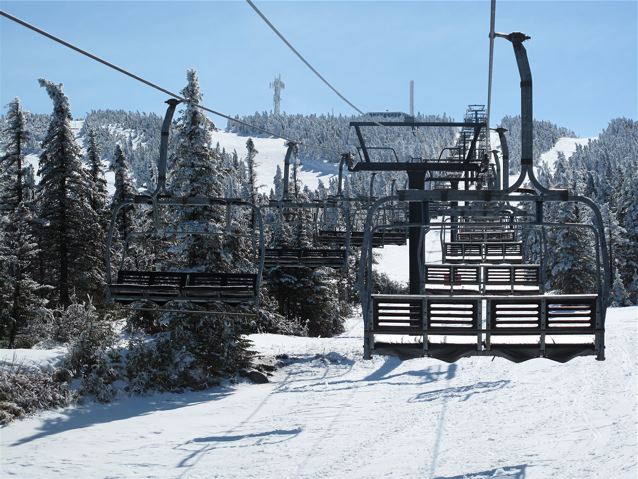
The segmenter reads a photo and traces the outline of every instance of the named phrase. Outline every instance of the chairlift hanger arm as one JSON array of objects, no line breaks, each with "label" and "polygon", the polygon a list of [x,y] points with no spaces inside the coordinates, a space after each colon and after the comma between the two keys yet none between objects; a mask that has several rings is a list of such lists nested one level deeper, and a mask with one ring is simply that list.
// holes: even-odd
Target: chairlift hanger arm
[{"label": "chairlift hanger arm", "polygon": [[[352,121],[349,126],[354,127],[364,158],[364,162],[370,163],[371,161],[368,149],[373,148],[367,146],[361,130],[362,127],[374,127],[374,126],[411,128],[420,127],[437,127],[460,128],[473,128],[475,132],[475,138],[478,138],[482,129],[487,128],[487,124],[484,122],[420,122],[413,121],[393,122]],[[358,171],[352,168],[348,168],[352,171]]]}]

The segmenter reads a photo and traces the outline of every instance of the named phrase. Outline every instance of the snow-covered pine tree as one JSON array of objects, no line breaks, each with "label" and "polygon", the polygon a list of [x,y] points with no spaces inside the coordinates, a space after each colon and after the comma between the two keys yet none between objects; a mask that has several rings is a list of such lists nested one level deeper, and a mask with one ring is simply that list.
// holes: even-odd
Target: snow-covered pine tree
[{"label": "snow-covered pine tree", "polygon": [[[252,138],[249,138],[246,143],[247,154],[246,158],[247,176],[248,176],[246,186],[247,192],[246,196],[248,201],[254,205],[258,205],[258,190],[256,170],[257,165],[255,158],[258,152],[254,145]],[[256,222],[254,211],[251,211],[250,216],[250,224],[253,229],[255,226],[255,220]]]},{"label": "snow-covered pine tree", "polygon": [[99,298],[102,294],[103,280],[101,248],[96,248],[96,238],[99,239],[101,230],[99,218],[91,206],[92,186],[89,176],[82,166],[80,146],[76,143],[71,127],[71,113],[68,99],[64,93],[62,86],[40,78],[40,85],[45,88],[54,105],[54,109],[46,136],[42,144],[39,172],[41,179],[38,189],[38,203],[40,216],[47,224],[42,242],[46,255],[45,259],[48,281],[55,289],[57,303],[64,306],[69,306],[74,289],[78,298],[86,298],[86,294]]},{"label": "snow-covered pine tree", "polygon": [[616,215],[610,208],[608,204],[604,204],[601,208],[601,212],[606,233],[606,238],[603,239],[607,242],[610,262],[611,286],[609,304],[613,306],[624,306],[628,301],[628,294],[621,277],[621,271],[625,270],[626,259],[623,254],[627,247],[627,233],[625,229],[619,225]]},{"label": "snow-covered pine tree", "polygon": [[[119,203],[134,196],[135,190],[129,175],[128,162],[126,156],[118,143],[115,149],[115,157],[110,169],[114,172],[114,192],[111,204],[111,211]],[[121,208],[116,219],[116,228],[122,241],[126,239],[131,231],[133,223],[132,209],[129,205]]]},{"label": "snow-covered pine tree", "polygon": [[274,177],[273,183],[274,189],[274,198],[278,200],[282,199],[283,189],[283,176],[282,171],[279,165],[276,165],[276,171]]},{"label": "snow-covered pine tree", "polygon": [[105,178],[104,169],[100,156],[101,152],[99,148],[95,131],[92,127],[88,129],[88,144],[86,150],[86,154],[85,161],[89,168],[89,173],[93,188],[92,191],[91,206],[101,219],[108,220],[107,204],[108,200],[107,183]]},{"label": "snow-covered pine tree", "polygon": [[45,305],[46,301],[41,295],[43,287],[32,278],[31,271],[37,260],[38,248],[32,233],[32,221],[31,210],[24,202],[20,202],[16,208],[9,212],[7,219],[9,224],[4,227],[0,241],[0,261],[3,265],[0,269],[0,312],[0,339],[7,338],[9,348],[18,347],[31,347],[32,339],[25,337],[22,342],[16,343],[17,338],[27,329],[30,324],[46,315]]},{"label": "snow-covered pine tree", "polygon": [[254,145],[252,138],[249,138],[246,143],[247,154],[246,159],[246,163],[248,176],[247,180],[248,200],[254,204],[256,203],[258,189],[256,171],[257,164],[255,158],[258,152]]},{"label": "snow-covered pine tree", "polygon": [[[9,348],[16,346],[16,339],[29,323],[43,313],[45,302],[40,295],[42,288],[32,277],[38,254],[38,249],[33,236],[33,227],[31,202],[32,198],[29,170],[24,166],[24,153],[29,137],[26,127],[25,114],[21,107],[20,102],[17,98],[10,103],[4,134],[5,141],[3,145],[4,154],[0,159],[0,190],[2,194],[0,209],[3,213],[0,218],[0,339],[7,339]],[[30,346],[30,344],[21,344],[21,346]]]},{"label": "snow-covered pine tree", "polygon": [[[565,294],[577,294],[590,293],[594,291],[596,270],[595,265],[593,240],[590,233],[580,228],[561,228],[551,237],[549,246],[553,251],[553,263],[551,269],[551,287]],[[559,223],[583,223],[583,216],[578,204],[569,204],[559,213]]]},{"label": "snow-covered pine tree", "polygon": [[26,126],[25,113],[22,109],[20,99],[16,98],[9,103],[6,118],[6,126],[3,132],[5,139],[3,146],[4,153],[0,158],[0,210],[14,210],[23,199],[24,176],[24,153],[29,137]]},{"label": "snow-covered pine tree", "polygon": [[[202,96],[196,72],[188,69],[187,74],[188,85],[180,92],[189,100],[177,121],[173,141],[175,145],[173,167],[169,175],[170,189],[173,194],[180,196],[201,196],[219,198],[224,196],[227,172],[224,171],[221,157],[212,146],[211,132],[214,128],[213,124],[197,106],[202,102]],[[190,235],[179,239],[183,253],[183,263],[175,266],[206,271],[230,271],[232,262],[224,250],[222,238],[218,236],[204,235]],[[225,212],[222,207],[212,207],[193,207],[174,209],[172,215],[174,225],[177,230],[189,230],[198,229],[202,232],[222,232]]]},{"label": "snow-covered pine tree", "polygon": [[624,217],[624,224],[627,234],[627,242],[624,249],[618,253],[625,258],[625,265],[621,273],[628,295],[630,304],[638,304],[638,201],[634,200],[629,206]]},{"label": "snow-covered pine tree", "polygon": [[[248,364],[251,355],[247,350],[247,342],[224,314],[228,308],[222,304],[216,304],[200,314],[165,312],[160,322],[161,333],[141,343],[134,344],[131,350],[131,367],[140,370],[128,372],[133,377],[143,378],[143,384],[134,387],[174,389],[187,387],[198,388],[209,386],[217,376],[233,373]],[[222,156],[211,144],[211,130],[215,127],[197,106],[203,100],[196,73],[191,69],[187,73],[188,85],[180,92],[189,100],[177,121],[174,137],[174,147],[169,178],[169,189],[176,196],[222,198],[228,184]],[[248,261],[249,255],[243,253],[241,241],[226,240],[223,234],[207,234],[225,232],[225,209],[219,206],[207,207],[192,206],[185,208],[166,208],[166,217],[171,222],[170,229],[194,231],[201,234],[179,235],[171,258],[163,261],[163,267],[212,272],[232,272]],[[241,232],[242,225],[237,220],[228,226],[233,233]]]}]

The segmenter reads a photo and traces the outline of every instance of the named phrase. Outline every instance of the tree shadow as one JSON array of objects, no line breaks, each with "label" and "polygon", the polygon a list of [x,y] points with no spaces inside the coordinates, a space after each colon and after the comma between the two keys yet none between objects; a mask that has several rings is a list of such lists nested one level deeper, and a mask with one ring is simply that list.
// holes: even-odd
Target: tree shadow
[{"label": "tree shadow", "polygon": [[452,476],[438,476],[432,479],[525,479],[528,465],[523,463],[522,465],[510,466],[483,471]]},{"label": "tree shadow", "polygon": [[159,411],[164,411],[182,408],[223,399],[233,391],[228,388],[217,387],[211,390],[180,393],[164,393],[151,396],[140,396],[127,398],[106,404],[92,402],[80,407],[72,407],[58,412],[55,417],[44,418],[38,433],[19,439],[10,446],[19,446],[46,437],[72,430],[85,428],[100,424],[123,420],[146,415]]},{"label": "tree shadow", "polygon": [[420,393],[413,397],[407,402],[428,402],[440,399],[462,398],[461,401],[465,401],[474,395],[482,393],[490,392],[501,389],[508,385],[512,381],[508,380],[498,380],[500,381],[486,382],[480,382],[472,385],[456,387],[452,387]]}]

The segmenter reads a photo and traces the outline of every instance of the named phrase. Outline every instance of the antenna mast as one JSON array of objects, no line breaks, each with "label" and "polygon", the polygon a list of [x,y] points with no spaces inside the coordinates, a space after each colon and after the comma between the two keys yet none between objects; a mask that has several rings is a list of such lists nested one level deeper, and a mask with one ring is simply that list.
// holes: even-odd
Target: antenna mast
[{"label": "antenna mast", "polygon": [[280,115],[281,90],[285,89],[285,84],[281,80],[280,74],[278,74],[274,81],[270,83],[270,88],[274,89],[273,102],[273,111],[275,115]]},{"label": "antenna mast", "polygon": [[413,119],[414,117],[414,80],[410,80],[410,115]]}]

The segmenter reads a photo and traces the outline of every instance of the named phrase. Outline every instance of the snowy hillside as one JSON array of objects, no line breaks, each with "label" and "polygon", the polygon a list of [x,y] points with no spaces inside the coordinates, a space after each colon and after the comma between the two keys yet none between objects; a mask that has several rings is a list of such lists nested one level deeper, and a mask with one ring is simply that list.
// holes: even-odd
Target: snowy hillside
[{"label": "snowy hillside", "polygon": [[[262,193],[268,193],[272,187],[277,165],[283,170],[285,156],[286,152],[285,141],[280,139],[253,137],[253,141],[258,152],[256,159],[258,184]],[[249,137],[219,130],[212,133],[213,144],[217,143],[229,153],[236,151],[240,158],[246,155],[246,142]],[[308,185],[312,189],[316,189],[320,178],[326,185],[329,178],[335,174],[336,170],[334,165],[326,165],[326,170],[335,172],[329,173],[311,168],[307,168],[302,163],[299,177],[304,185]]]},{"label": "snowy hillside", "polygon": [[591,141],[597,138],[575,138],[563,137],[557,141],[553,148],[541,155],[541,160],[547,163],[551,171],[553,171],[554,165],[558,158],[558,154],[562,153],[568,160],[576,150],[577,146],[585,146]]},{"label": "snowy hillside", "polygon": [[[596,137],[575,138],[569,137],[561,137],[556,142],[552,148],[540,154],[540,162],[535,165],[535,169],[539,167],[541,162],[545,162],[551,171],[553,171],[555,163],[560,152],[568,159],[574,154],[578,146],[585,146],[591,141],[595,140]],[[497,133],[491,130],[490,137],[491,148],[496,149],[500,158],[502,157],[500,141]],[[510,185],[518,178],[518,174],[510,175]]]},{"label": "snowy hillside", "polygon": [[[261,192],[268,193],[272,187],[277,164],[283,169],[283,163],[286,151],[285,140],[254,137],[253,141],[258,151],[257,159],[257,174]],[[213,144],[219,143],[220,147],[224,149],[229,153],[236,151],[240,157],[245,157],[247,137],[219,130],[212,133]],[[304,185],[308,185],[312,189],[316,189],[319,179],[327,183],[330,177],[337,173],[335,165],[328,164],[318,172],[318,168],[307,167],[302,163],[299,177]],[[108,169],[110,162],[104,161],[105,173],[109,195],[114,193],[114,173]],[[72,129],[81,147],[84,139],[80,136],[84,120],[72,120]],[[36,177],[39,181],[37,175],[39,160],[38,155],[30,154],[25,157],[26,162],[33,166]],[[129,134],[133,131],[109,125],[109,131],[121,134]]]},{"label": "snowy hillside", "polygon": [[606,362],[581,357],[563,365],[538,358],[518,365],[499,358],[470,358],[451,365],[427,358],[402,362],[392,357],[376,357],[370,361],[361,360],[362,325],[359,317],[350,320],[346,334],[333,338],[307,338],[253,334],[254,350],[267,357],[283,354],[285,366],[275,372],[269,384],[257,385],[243,383],[204,391],[130,398],[106,405],[92,403],[15,422],[2,429],[3,477],[48,478],[54,477],[253,478],[400,478],[475,479],[500,478],[536,479],[635,478],[637,473],[636,394],[637,345],[635,332],[638,308],[611,309],[608,316]]}]

